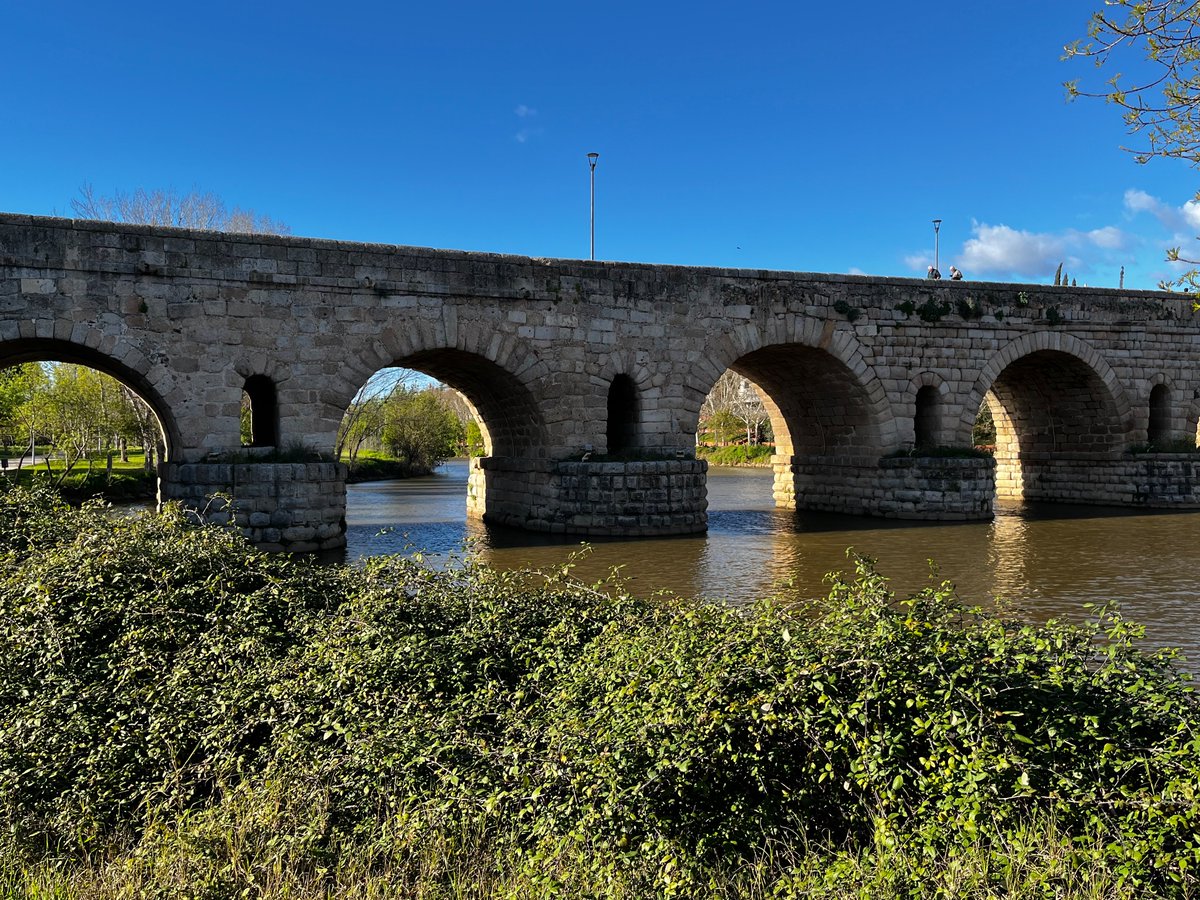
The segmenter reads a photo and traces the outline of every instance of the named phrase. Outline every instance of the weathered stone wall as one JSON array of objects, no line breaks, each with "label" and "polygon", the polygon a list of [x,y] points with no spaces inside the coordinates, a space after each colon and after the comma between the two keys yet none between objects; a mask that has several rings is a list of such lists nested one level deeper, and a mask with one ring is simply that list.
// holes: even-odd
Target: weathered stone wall
[{"label": "weathered stone wall", "polygon": [[1200,508],[1200,457],[1195,454],[1140,453],[1124,455],[1116,459],[1090,456],[1066,457],[1048,454],[1021,456],[1022,496],[1026,501],[1039,501],[1160,508]]},{"label": "weathered stone wall", "polygon": [[[818,459],[794,457],[789,468],[793,479],[793,503],[787,505],[792,508],[920,520],[969,520],[990,518],[993,512],[994,486],[994,461],[989,458],[969,458],[905,456],[870,461],[848,462],[835,458]],[[776,473],[777,486],[783,479],[783,473]]]},{"label": "weathered stone wall", "polygon": [[693,459],[607,462],[569,461],[539,465],[492,458],[472,459],[468,493],[468,511],[488,521],[536,531],[596,536],[685,534],[705,531],[707,523],[706,462]]},{"label": "weathered stone wall", "polygon": [[165,463],[160,468],[160,501],[178,501],[204,518],[218,524],[232,524],[254,543],[264,549],[275,551],[306,552],[340,547],[345,545],[346,466],[336,463],[254,463]]}]

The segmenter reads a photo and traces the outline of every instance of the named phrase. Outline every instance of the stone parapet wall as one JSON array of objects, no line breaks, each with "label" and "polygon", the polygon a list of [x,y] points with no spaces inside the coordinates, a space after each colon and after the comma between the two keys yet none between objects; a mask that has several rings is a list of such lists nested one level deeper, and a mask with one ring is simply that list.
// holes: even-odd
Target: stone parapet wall
[{"label": "stone parapet wall", "polygon": [[338,463],[209,463],[165,464],[160,467],[160,501],[178,501],[213,523],[233,525],[260,549],[272,551],[306,552],[339,548],[345,545],[346,467]]},{"label": "stone parapet wall", "polygon": [[1200,455],[1185,453],[1145,453],[1122,456],[1118,458],[1066,457],[1047,454],[1022,454],[1020,458],[1020,476],[1023,480],[1024,500],[1108,505],[1139,506],[1155,508],[1200,508]]},{"label": "stone parapet wall", "polygon": [[707,528],[706,462],[694,459],[615,462],[535,462],[517,459],[486,457],[472,460],[468,492],[468,510],[475,515],[486,514],[487,521],[538,531],[596,536],[646,536],[699,533]]},{"label": "stone parapet wall", "polygon": [[[790,468],[794,477],[794,508],[919,520],[969,520],[990,518],[993,512],[994,462],[989,458],[902,457],[881,459],[875,462],[806,457],[793,459]],[[777,469],[775,496],[779,498],[781,474]]]}]

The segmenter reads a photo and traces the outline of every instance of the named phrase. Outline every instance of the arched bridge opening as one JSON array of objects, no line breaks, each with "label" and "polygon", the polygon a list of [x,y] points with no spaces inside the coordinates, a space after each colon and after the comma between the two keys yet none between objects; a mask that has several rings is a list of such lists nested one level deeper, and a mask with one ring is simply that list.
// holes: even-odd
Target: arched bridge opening
[{"label": "arched bridge opening", "polygon": [[987,390],[984,401],[995,427],[996,499],[1006,501],[1103,502],[1104,492],[1096,490],[1108,463],[1119,460],[1125,447],[1126,426],[1123,413],[1110,385],[1086,361],[1071,353],[1043,348],[1019,357],[1003,368]]},{"label": "arched bridge opening", "polygon": [[356,451],[365,445],[382,453],[386,463],[418,473],[426,472],[442,460],[461,453],[468,457],[468,480],[465,493],[468,515],[492,522],[526,526],[530,502],[538,490],[536,473],[546,465],[537,457],[546,440],[541,411],[530,388],[505,368],[478,354],[455,349],[433,349],[401,356],[370,379],[350,404],[339,430],[338,447],[342,459],[354,466]]},{"label": "arched bridge opening", "polygon": [[[883,421],[882,392],[836,355],[821,348],[798,344],[779,344],[752,351],[733,361],[729,369],[744,380],[741,395],[732,401],[750,409],[757,402],[766,415],[775,448],[770,460],[774,471],[773,494],[777,507],[856,512],[871,511],[874,477],[883,448]],[[753,414],[743,413],[740,421],[752,424]],[[745,396],[746,384],[754,397]]]},{"label": "arched bridge opening", "polygon": [[180,438],[168,405],[156,385],[142,371],[94,348],[62,340],[30,339],[0,343],[0,440],[0,466],[7,477],[17,477],[18,470],[30,464],[59,484],[69,484],[83,476],[100,476],[112,491],[114,478],[152,482],[158,495],[159,465],[169,460]]}]

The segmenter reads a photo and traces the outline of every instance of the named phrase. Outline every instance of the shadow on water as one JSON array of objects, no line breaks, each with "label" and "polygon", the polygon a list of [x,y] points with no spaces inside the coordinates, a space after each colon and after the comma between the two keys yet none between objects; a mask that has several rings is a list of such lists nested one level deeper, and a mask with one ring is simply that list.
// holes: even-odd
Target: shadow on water
[{"label": "shadow on water", "polygon": [[[1200,595],[1195,576],[1195,547],[1200,546],[1200,513],[1046,504],[1001,506],[991,522],[925,523],[774,509],[769,471],[712,469],[709,478],[709,527],[708,534],[662,538],[592,540],[575,565],[578,578],[597,582],[619,568],[629,590],[645,595],[659,591],[688,596],[703,596],[741,603],[778,592],[780,583],[791,583],[789,595],[816,596],[828,593],[827,572],[853,570],[847,547],[874,559],[897,593],[909,593],[945,579],[953,582],[964,601],[986,604],[998,595],[1034,620],[1083,618],[1085,603],[1118,604],[1126,616],[1146,624],[1150,643],[1179,645],[1200,661]],[[581,539],[483,525],[465,516],[466,462],[453,460],[432,477],[349,485],[346,559],[420,550],[435,560],[460,557],[468,550],[496,568],[558,568],[581,547]]]}]

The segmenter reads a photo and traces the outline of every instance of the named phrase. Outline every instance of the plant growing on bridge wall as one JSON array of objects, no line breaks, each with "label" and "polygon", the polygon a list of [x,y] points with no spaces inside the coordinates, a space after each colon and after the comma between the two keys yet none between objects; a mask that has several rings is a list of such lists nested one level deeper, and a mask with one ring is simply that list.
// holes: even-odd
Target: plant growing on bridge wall
[{"label": "plant growing on bridge wall", "polygon": [[928,323],[936,323],[951,312],[951,305],[947,302],[939,302],[930,297],[922,304],[916,308],[916,312],[921,320]]},{"label": "plant growing on bridge wall", "polygon": [[981,306],[975,298],[968,296],[965,298],[959,298],[955,300],[955,305],[958,315],[965,320],[979,319],[982,315],[982,310]]},{"label": "plant growing on bridge wall", "polygon": [[845,317],[850,322],[856,321],[861,315],[861,310],[852,306],[846,300],[838,300],[833,305],[834,310]]},{"label": "plant growing on bridge wall", "polygon": [[1052,306],[1047,308],[1045,312],[1045,318],[1047,323],[1051,326],[1056,326],[1060,324],[1064,321],[1064,318],[1057,308]]},{"label": "plant growing on bridge wall", "polygon": [[905,300],[895,305],[895,309],[903,313],[907,317],[911,316],[915,311],[916,307],[914,302],[911,300]]}]

